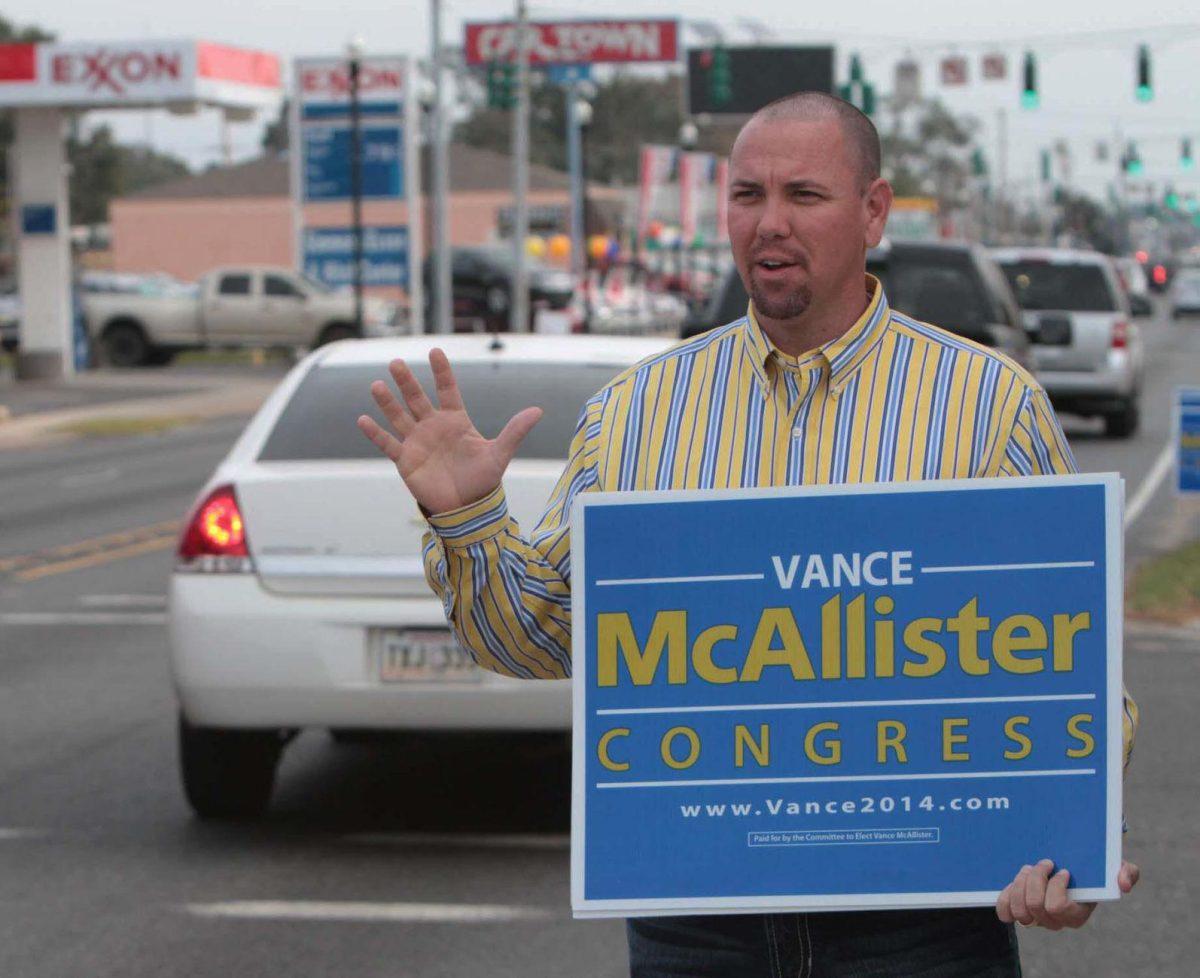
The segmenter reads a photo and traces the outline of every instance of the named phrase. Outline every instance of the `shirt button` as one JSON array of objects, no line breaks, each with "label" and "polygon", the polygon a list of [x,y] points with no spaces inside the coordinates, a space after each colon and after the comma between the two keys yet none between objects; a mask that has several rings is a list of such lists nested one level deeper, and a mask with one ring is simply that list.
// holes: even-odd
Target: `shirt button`
[{"label": "shirt button", "polygon": [[793,436],[798,438],[803,435],[803,428],[797,427],[792,429]]}]

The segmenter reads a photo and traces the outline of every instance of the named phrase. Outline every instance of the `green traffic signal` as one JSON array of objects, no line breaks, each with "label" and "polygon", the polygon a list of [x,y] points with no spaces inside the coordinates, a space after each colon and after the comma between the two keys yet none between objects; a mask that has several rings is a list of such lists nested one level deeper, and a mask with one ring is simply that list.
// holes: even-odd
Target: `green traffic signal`
[{"label": "green traffic signal", "polygon": [[713,47],[709,77],[709,95],[714,105],[721,106],[729,104],[733,99],[732,75],[728,50],[722,46]]},{"label": "green traffic signal", "polygon": [[1180,164],[1182,169],[1187,170],[1192,170],[1195,166],[1195,160],[1193,155],[1192,140],[1189,138],[1183,138],[1181,145]]},{"label": "green traffic signal", "polygon": [[1142,102],[1150,102],[1153,98],[1153,90],[1150,54],[1148,46],[1144,45],[1139,46],[1137,60],[1137,75],[1136,98]]},{"label": "green traffic signal", "polygon": [[1040,104],[1040,99],[1038,91],[1036,62],[1033,53],[1027,51],[1024,58],[1023,73],[1023,86],[1021,100],[1022,107],[1026,109],[1036,109]]}]

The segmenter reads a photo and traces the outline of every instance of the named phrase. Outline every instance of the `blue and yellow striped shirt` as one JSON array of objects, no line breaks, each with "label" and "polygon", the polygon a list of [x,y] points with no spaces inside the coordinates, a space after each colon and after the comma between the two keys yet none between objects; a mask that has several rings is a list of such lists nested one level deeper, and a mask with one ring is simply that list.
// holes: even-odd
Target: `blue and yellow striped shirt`
[{"label": "blue and yellow striped shirt", "polygon": [[[724,488],[1054,474],[1076,471],[1070,449],[1044,392],[1020,366],[998,352],[891,310],[879,282],[868,275],[871,298],[863,316],[840,337],[797,358],[773,347],[752,314],[670,349],[623,372],[587,402],[574,435],[567,464],[541,520],[527,539],[508,513],[503,488],[459,510],[432,516],[425,542],[425,572],[462,644],[487,669],[522,678],[561,678],[571,675],[569,522],[572,499],[583,491]],[[1131,749],[1137,708],[1127,696],[1125,716],[1126,757]]]}]

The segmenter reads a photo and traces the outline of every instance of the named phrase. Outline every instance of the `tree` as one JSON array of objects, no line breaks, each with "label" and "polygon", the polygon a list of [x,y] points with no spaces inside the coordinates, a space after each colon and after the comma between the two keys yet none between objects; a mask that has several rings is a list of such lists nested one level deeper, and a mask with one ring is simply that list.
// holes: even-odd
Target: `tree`
[{"label": "tree", "polygon": [[883,163],[891,174],[890,181],[898,196],[922,196],[937,198],[940,210],[949,211],[969,205],[972,176],[969,149],[979,124],[973,118],[955,116],[938,101],[924,101],[895,116],[890,131],[881,132]]},{"label": "tree", "polygon": [[285,99],[280,108],[278,117],[265,128],[260,145],[264,153],[274,155],[281,154],[289,149],[289,127],[288,122],[290,110],[290,99]]},{"label": "tree", "polygon": [[91,224],[107,222],[109,204],[113,198],[138,191],[152,185],[188,175],[190,171],[185,162],[178,158],[143,146],[127,146],[114,142],[110,128],[106,125],[94,129],[86,140],[73,136],[68,139],[67,150],[72,172],[70,183],[70,219],[72,224]]},{"label": "tree", "polygon": [[[606,183],[634,183],[637,178],[640,145],[647,142],[676,143],[681,120],[681,77],[649,78],[619,73],[600,83],[592,100],[593,116],[585,137],[585,161],[589,180]],[[565,97],[561,87],[544,83],[532,90],[530,121],[530,162],[562,170],[566,168]],[[455,128],[454,140],[506,154],[510,153],[511,113],[480,106]]]}]

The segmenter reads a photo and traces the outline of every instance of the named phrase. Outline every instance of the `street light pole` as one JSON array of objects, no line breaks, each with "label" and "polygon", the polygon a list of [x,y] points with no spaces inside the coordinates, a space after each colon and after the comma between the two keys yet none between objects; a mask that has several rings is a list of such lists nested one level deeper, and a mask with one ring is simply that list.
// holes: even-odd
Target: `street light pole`
[{"label": "street light pole", "polygon": [[514,205],[513,235],[514,261],[510,307],[510,331],[516,333],[529,331],[529,312],[528,271],[526,261],[526,241],[528,237],[528,130],[529,108],[529,39],[527,35],[527,13],[526,0],[516,0],[516,35],[517,97],[513,120],[513,183]]},{"label": "street light pole", "polygon": [[363,43],[357,38],[350,42],[347,49],[349,58],[350,132],[350,172],[352,219],[353,259],[354,324],[356,335],[362,336],[364,323],[363,310],[363,278],[362,274],[363,252],[361,138],[359,85]]},{"label": "street light pole", "polygon": [[434,320],[433,330],[442,333],[453,333],[451,265],[447,218],[448,174],[449,169],[444,92],[444,67],[441,40],[441,0],[431,0],[432,41],[433,101],[431,116],[432,156],[432,218],[433,240],[432,269],[433,301],[430,305]]}]

